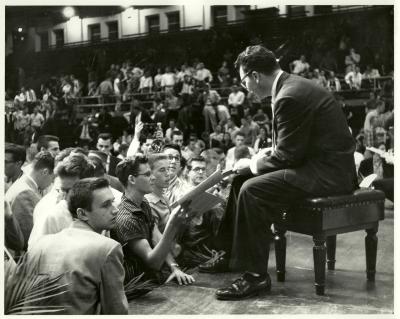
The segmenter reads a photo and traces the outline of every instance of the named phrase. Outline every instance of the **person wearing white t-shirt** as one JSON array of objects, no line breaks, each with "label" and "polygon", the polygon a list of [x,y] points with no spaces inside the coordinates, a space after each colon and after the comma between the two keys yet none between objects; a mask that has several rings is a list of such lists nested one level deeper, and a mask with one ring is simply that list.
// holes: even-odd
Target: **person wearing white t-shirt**
[{"label": "person wearing white t-shirt", "polygon": [[232,86],[232,91],[229,96],[228,99],[228,104],[230,108],[231,117],[234,119],[236,125],[240,126],[240,120],[244,115],[243,106],[245,99],[245,94],[241,91],[237,85],[233,85],[235,86]]},{"label": "person wearing white t-shirt", "polygon": [[161,79],[161,88],[165,91],[167,91],[172,90],[175,84],[175,74],[172,72],[170,67],[166,67],[165,72],[162,76]]},{"label": "person wearing white t-shirt", "polygon": [[310,66],[306,61],[305,55],[301,55],[299,60],[296,60],[291,63],[290,63],[289,67],[292,74],[301,75],[303,75],[309,71]]},{"label": "person wearing white t-shirt", "polygon": [[[225,170],[228,170],[233,168],[236,161],[235,156],[235,151],[236,147],[243,145],[244,145],[245,137],[243,133],[239,131],[236,135],[235,140],[235,146],[229,149],[226,156],[226,163]],[[253,156],[255,153],[253,149],[254,148],[248,147],[251,156]]]}]

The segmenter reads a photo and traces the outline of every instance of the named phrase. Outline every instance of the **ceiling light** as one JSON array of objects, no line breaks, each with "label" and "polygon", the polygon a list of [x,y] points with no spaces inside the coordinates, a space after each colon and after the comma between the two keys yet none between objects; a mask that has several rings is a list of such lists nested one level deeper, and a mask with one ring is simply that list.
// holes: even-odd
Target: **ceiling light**
[{"label": "ceiling light", "polygon": [[75,11],[73,7],[65,7],[63,11],[63,15],[67,18],[69,19],[70,18],[74,16],[75,15]]}]

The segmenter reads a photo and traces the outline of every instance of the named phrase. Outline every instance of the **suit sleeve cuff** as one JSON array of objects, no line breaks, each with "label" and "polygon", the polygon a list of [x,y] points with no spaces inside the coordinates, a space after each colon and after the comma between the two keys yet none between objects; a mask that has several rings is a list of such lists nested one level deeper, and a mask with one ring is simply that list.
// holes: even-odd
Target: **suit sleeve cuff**
[{"label": "suit sleeve cuff", "polygon": [[250,169],[253,175],[258,175],[257,162],[258,158],[257,157],[253,157],[251,160],[250,165]]}]

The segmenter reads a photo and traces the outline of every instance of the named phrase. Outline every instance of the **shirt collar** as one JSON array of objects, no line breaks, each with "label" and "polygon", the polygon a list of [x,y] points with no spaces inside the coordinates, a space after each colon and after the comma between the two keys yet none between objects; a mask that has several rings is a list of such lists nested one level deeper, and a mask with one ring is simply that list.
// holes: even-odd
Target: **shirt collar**
[{"label": "shirt collar", "polygon": [[[124,194],[123,194],[121,198],[121,205],[123,206],[131,212],[140,212],[144,209],[141,208],[141,204],[140,206],[135,203],[135,202],[130,199]],[[142,205],[145,200],[145,198],[143,198]]]},{"label": "shirt collar", "polygon": [[150,193],[145,196],[145,197],[148,201],[149,202],[153,204],[158,204],[156,203],[160,202],[164,204],[167,205],[166,200],[158,195],[154,193]]},{"label": "shirt collar", "polygon": [[87,223],[82,221],[78,219],[75,219],[70,226],[70,228],[72,228],[84,230],[91,231],[95,232],[95,230],[88,224]]},{"label": "shirt collar", "polygon": [[277,75],[273,83],[271,91],[271,102],[274,103],[275,101],[275,97],[277,85],[279,79],[283,73],[283,70],[280,70]]}]

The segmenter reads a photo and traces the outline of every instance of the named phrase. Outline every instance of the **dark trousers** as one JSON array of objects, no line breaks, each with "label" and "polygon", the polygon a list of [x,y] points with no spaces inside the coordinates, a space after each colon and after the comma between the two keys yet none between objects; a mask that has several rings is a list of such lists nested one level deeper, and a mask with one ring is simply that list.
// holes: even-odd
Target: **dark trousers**
[{"label": "dark trousers", "polygon": [[373,184],[374,188],[382,191],[385,193],[385,197],[393,202],[394,202],[394,178],[384,178],[382,179],[378,179],[373,182]]},{"label": "dark trousers", "polygon": [[230,261],[230,266],[231,270],[249,271],[261,274],[266,274],[268,269],[269,247],[271,240],[271,224],[278,219],[282,211],[286,209],[295,201],[311,195],[302,190],[291,185],[284,181],[284,170],[277,171],[254,177],[237,176],[233,181],[231,191],[228,200],[227,207],[218,237],[218,242],[222,245],[218,248],[225,250]]}]

